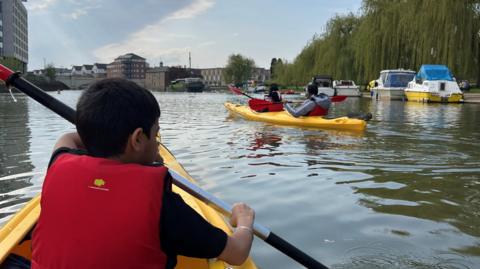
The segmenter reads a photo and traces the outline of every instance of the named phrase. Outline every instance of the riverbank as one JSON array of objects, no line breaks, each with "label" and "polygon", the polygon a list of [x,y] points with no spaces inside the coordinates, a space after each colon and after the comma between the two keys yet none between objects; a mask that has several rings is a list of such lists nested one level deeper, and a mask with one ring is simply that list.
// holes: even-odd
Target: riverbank
[{"label": "riverbank", "polygon": [[[33,84],[42,89],[45,91],[53,91],[66,90],[70,90],[71,88],[64,83],[60,81],[55,80],[51,81],[41,76],[27,75],[28,76],[24,76],[24,78]],[[0,84],[0,90],[5,92],[6,88],[4,84],[3,83],[1,86]]]},{"label": "riverbank", "polygon": [[[474,93],[468,92],[470,93],[464,93],[464,103],[479,103],[480,105],[480,93]],[[371,98],[370,92],[362,92],[362,97],[365,98]]]},{"label": "riverbank", "polygon": [[464,93],[464,102],[467,103],[480,103],[480,93]]}]

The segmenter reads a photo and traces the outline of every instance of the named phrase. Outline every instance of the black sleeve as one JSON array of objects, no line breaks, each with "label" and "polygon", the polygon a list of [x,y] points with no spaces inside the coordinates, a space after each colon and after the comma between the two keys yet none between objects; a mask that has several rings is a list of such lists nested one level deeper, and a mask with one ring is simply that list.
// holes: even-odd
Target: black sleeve
[{"label": "black sleeve", "polygon": [[86,151],[85,150],[77,149],[73,149],[66,147],[60,147],[53,152],[49,162],[48,167],[50,167],[57,158],[62,154],[67,153],[79,155],[85,155],[86,153]]},{"label": "black sleeve", "polygon": [[201,258],[214,258],[219,256],[226,246],[227,238],[227,234],[222,230],[212,225],[194,210],[184,202],[181,196],[171,191],[165,191],[163,201],[160,227],[161,239],[161,246],[164,252],[170,257],[176,255],[180,255]]}]

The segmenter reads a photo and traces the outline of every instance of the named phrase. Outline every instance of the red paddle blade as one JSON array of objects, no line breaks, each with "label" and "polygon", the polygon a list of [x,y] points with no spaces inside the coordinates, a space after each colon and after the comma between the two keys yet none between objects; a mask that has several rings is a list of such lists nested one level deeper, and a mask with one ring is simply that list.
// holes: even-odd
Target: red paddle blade
[{"label": "red paddle blade", "polygon": [[348,96],[334,96],[332,97],[331,98],[331,102],[340,102],[344,101],[347,97]]},{"label": "red paddle blade", "polygon": [[232,86],[229,85],[228,87],[231,92],[237,95],[241,95],[243,94],[241,90],[239,88]]},{"label": "red paddle blade", "polygon": [[9,78],[9,76],[13,74],[14,72],[8,68],[0,64],[0,80],[5,81]]}]

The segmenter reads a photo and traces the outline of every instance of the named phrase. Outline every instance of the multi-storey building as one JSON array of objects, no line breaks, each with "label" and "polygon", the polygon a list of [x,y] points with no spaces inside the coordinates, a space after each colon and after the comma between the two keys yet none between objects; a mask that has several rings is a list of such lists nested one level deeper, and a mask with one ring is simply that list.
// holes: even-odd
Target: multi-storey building
[{"label": "multi-storey building", "polygon": [[147,69],[146,74],[145,83],[145,87],[150,90],[163,91],[165,91],[167,86],[168,86],[169,80],[169,68],[162,65],[158,66],[160,67],[149,68]]},{"label": "multi-storey building", "polygon": [[223,72],[224,68],[208,68],[204,69],[201,69],[201,74],[204,80],[205,84],[212,86],[222,86],[226,85],[225,81],[223,77]]},{"label": "multi-storey building", "polygon": [[[225,80],[223,76],[223,74],[224,68],[204,68],[206,69],[201,69],[201,74],[205,82],[205,84],[212,86],[225,86],[227,82]],[[252,73],[250,79],[259,82],[264,82],[270,79],[270,71],[264,68],[253,68]]]},{"label": "multi-storey building", "polygon": [[146,59],[132,53],[129,53],[118,57],[111,63],[107,67],[107,77],[111,78],[112,77],[117,77],[136,80],[141,79],[145,79],[146,69],[147,65],[146,64]]},{"label": "multi-storey building", "polygon": [[254,68],[252,72],[251,79],[255,81],[262,82],[266,82],[264,81],[270,80],[270,70],[263,68]]},{"label": "multi-storey building", "polygon": [[28,18],[27,11],[21,0],[0,0],[0,59],[8,65],[12,65],[11,67],[23,72],[27,72],[28,54]]}]

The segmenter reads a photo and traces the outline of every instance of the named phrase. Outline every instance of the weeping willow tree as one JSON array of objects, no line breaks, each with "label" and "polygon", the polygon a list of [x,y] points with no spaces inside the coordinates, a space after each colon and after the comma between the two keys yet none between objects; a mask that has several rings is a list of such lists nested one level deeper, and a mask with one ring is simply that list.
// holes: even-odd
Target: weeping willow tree
[{"label": "weeping willow tree", "polygon": [[351,14],[344,16],[336,16],[327,23],[326,30],[322,35],[316,36],[309,42],[292,63],[284,63],[276,68],[278,82],[284,84],[304,84],[315,74],[332,74],[335,78],[346,79],[354,79],[361,83],[365,83],[370,80],[376,78],[381,70],[399,68],[418,70],[421,64],[444,64],[448,66],[457,78],[468,79],[475,79],[480,83],[480,0],[363,0],[361,13],[358,17]]}]

